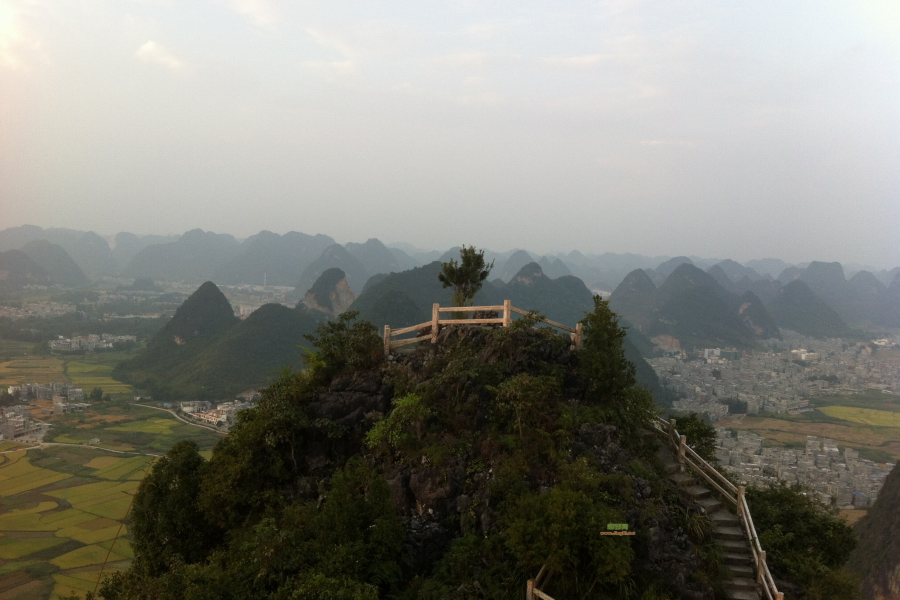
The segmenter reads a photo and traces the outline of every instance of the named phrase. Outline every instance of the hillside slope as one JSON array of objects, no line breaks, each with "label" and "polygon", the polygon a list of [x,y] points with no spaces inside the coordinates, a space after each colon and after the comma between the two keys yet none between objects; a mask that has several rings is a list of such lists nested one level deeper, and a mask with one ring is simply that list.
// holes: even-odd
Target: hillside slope
[{"label": "hillside slope", "polygon": [[897,463],[888,476],[874,504],[854,528],[859,538],[859,544],[848,562],[848,569],[862,576],[862,588],[864,596],[867,600],[900,600],[900,509],[900,463]]}]

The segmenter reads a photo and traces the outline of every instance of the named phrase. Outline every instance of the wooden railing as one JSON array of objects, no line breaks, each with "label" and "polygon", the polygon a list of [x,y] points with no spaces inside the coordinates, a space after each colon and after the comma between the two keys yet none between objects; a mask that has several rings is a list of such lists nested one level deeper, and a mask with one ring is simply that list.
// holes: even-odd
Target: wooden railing
[{"label": "wooden railing", "polygon": [[[512,306],[510,300],[505,300],[503,305],[487,306],[455,307],[442,307],[437,303],[433,304],[432,321],[394,330],[387,324],[384,329],[384,353],[386,357],[396,348],[429,340],[433,345],[437,343],[438,334],[441,326],[463,325],[499,324],[505,327],[510,327],[513,313],[528,316],[529,312]],[[578,323],[574,328],[546,318],[540,318],[542,322],[570,333],[573,349],[580,350],[582,345],[582,324]],[[441,318],[441,313],[481,312],[494,311],[500,312],[502,316],[495,318],[465,319]],[[393,340],[397,336],[413,332],[422,334],[411,338]]]},{"label": "wooden railing", "polygon": [[545,564],[540,570],[537,576],[533,579],[529,579],[526,584],[526,600],[555,600],[541,590],[537,587],[547,582],[548,571]]},{"label": "wooden railing", "polygon": [[654,429],[663,435],[676,453],[678,462],[688,467],[707,481],[726,499],[734,505],[742,529],[749,542],[751,553],[757,576],[757,582],[763,589],[768,600],[783,600],[783,593],[779,592],[766,562],[766,553],[761,546],[746,499],[744,486],[736,486],[732,483],[687,445],[685,436],[678,433],[676,429],[676,420],[673,418],[668,421],[657,417],[653,422]]}]

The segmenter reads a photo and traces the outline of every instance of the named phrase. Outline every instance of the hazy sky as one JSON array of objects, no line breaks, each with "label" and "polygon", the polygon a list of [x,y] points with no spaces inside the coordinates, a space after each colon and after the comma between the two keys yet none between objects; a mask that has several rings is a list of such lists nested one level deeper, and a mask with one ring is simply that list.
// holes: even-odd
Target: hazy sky
[{"label": "hazy sky", "polygon": [[245,236],[263,229],[328,233],[341,241],[404,241],[432,249],[467,243],[499,249],[523,247],[539,251],[631,252],[747,258],[775,256],[788,260],[847,260],[883,266],[900,265],[900,4],[897,0],[793,1],[614,0],[609,2],[451,1],[277,2],[273,0],[0,0],[0,228],[28,223],[102,232],[179,233],[195,227]]}]

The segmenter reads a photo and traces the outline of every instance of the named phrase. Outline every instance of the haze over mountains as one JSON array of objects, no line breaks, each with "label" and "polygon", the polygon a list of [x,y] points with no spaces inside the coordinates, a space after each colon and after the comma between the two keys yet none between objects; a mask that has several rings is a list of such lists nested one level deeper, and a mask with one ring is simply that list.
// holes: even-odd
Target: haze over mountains
[{"label": "haze over mountains", "polygon": [[[491,276],[475,302],[493,303],[515,297],[559,320],[576,321],[588,306],[592,292],[610,295],[614,309],[644,337],[635,345],[653,347],[650,338],[672,336],[685,347],[720,345],[747,347],[763,339],[780,336],[779,327],[817,336],[848,335],[857,328],[900,327],[900,269],[846,271],[840,263],[815,262],[795,266],[773,258],[746,262],[690,257],[651,257],[633,254],[586,255],[576,250],[566,254],[542,255],[521,249],[499,252],[487,249],[484,256],[494,264]],[[317,305],[330,314],[349,303],[381,325],[391,319],[394,326],[421,321],[429,313],[431,302],[449,303],[449,293],[437,281],[438,262],[458,257],[458,248],[425,251],[403,243],[389,247],[374,237],[362,243],[339,244],[329,235],[292,232],[280,235],[265,230],[241,241],[230,235],[193,229],[180,236],[142,236],[125,232],[106,238],[94,233],[26,225],[0,231],[0,282],[1,286],[48,285],[79,288],[103,277],[194,283],[209,281],[222,285],[262,285],[292,287],[295,302],[304,298],[325,273],[330,273],[329,286],[338,269],[347,286],[337,295]]]}]

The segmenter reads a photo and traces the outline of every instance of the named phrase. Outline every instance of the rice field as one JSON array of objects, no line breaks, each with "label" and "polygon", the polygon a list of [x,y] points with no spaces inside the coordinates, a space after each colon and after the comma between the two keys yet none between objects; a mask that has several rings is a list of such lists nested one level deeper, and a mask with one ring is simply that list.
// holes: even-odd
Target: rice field
[{"label": "rice field", "polygon": [[840,406],[827,406],[817,409],[828,416],[855,423],[881,427],[900,427],[900,413],[896,412],[875,409]]},{"label": "rice field", "polygon": [[130,385],[111,379],[112,366],[78,361],[71,361],[66,364],[66,372],[72,383],[80,387],[88,393],[95,388],[101,388],[104,392],[113,395],[131,395],[132,389]]},{"label": "rice field", "polygon": [[58,358],[23,357],[23,358],[0,362],[0,385],[13,385],[25,382],[36,383],[66,382],[65,367],[65,361]]}]

